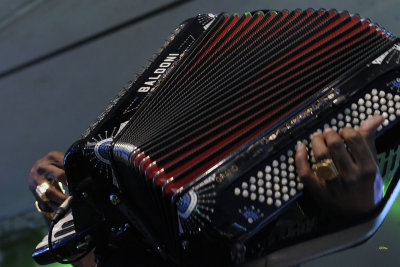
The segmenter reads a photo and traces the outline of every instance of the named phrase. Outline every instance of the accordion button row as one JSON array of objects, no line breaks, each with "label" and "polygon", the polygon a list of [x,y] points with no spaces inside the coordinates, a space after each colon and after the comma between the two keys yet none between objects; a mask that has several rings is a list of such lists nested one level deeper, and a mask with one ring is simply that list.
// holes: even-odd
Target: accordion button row
[{"label": "accordion button row", "polygon": [[[257,202],[278,208],[295,196],[303,189],[303,185],[297,175],[294,160],[294,153],[296,146],[279,155],[267,162],[263,170],[256,170],[253,175],[249,177],[238,186],[234,187],[234,195],[251,201],[252,202]],[[324,128],[331,128],[336,131],[346,127],[352,127],[358,130],[362,121],[371,116],[376,115],[380,115],[384,117],[384,121],[378,129],[379,131],[400,117],[400,96],[395,94],[374,88],[358,99],[353,102],[348,104],[331,117],[326,123],[322,123],[321,127],[315,130],[317,132],[322,132]],[[312,132],[309,137],[301,141],[308,147],[308,157],[311,164],[316,163],[311,146]]]}]

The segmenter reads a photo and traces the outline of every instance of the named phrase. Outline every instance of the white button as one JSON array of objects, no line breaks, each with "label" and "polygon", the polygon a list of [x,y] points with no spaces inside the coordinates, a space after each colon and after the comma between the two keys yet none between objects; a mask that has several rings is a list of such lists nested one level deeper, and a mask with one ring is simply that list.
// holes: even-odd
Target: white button
[{"label": "white button", "polygon": [[264,194],[265,191],[263,187],[259,187],[258,192],[258,194]]},{"label": "white button", "polygon": [[283,186],[282,189],[282,193],[284,193],[284,194],[288,192],[288,187],[287,186]]},{"label": "white button", "polygon": [[267,203],[268,205],[272,205],[273,203],[273,199],[270,197],[267,198]]},{"label": "white button", "polygon": [[295,187],[296,185],[295,181],[293,180],[289,182],[289,186],[291,187]]},{"label": "white button", "polygon": [[288,150],[287,155],[288,157],[292,157],[294,153],[293,152],[292,150]]},{"label": "white button", "polygon": [[357,104],[361,106],[364,105],[365,102],[363,98],[360,98],[357,103],[359,103]]},{"label": "white button", "polygon": [[366,101],[367,100],[370,100],[371,99],[371,95],[367,93],[365,96]]},{"label": "white button", "polygon": [[372,89],[371,92],[371,94],[375,96],[376,95],[378,94],[378,90],[376,89]]},{"label": "white button", "polygon": [[393,114],[392,113],[389,117],[390,122],[391,121],[394,121],[396,118],[397,117]]},{"label": "white button", "polygon": [[257,182],[258,187],[259,186],[263,186],[264,184],[264,180],[263,179],[259,179]]},{"label": "white button", "polygon": [[273,168],[274,167],[278,167],[279,164],[277,160],[274,160],[272,163]]},{"label": "white button", "polygon": [[267,165],[265,168],[265,172],[268,173],[270,173],[272,169],[271,166]]},{"label": "white button", "polygon": [[253,192],[257,189],[256,185],[252,184],[250,186],[250,191]]},{"label": "white button", "polygon": [[365,112],[365,107],[364,106],[360,106],[359,108],[359,112]]},{"label": "white button", "polygon": [[303,185],[302,183],[298,183],[297,188],[298,190],[302,190],[304,186]]},{"label": "white button", "polygon": [[372,102],[370,101],[366,101],[365,105],[368,109],[369,108],[372,106]]},{"label": "white button", "polygon": [[293,196],[296,195],[297,191],[295,190],[297,189],[291,188],[289,194],[291,195],[289,196]]},{"label": "white button", "polygon": [[249,194],[250,193],[246,190],[243,190],[242,195],[243,197],[247,198]]},{"label": "white button", "polygon": [[254,184],[256,182],[256,178],[253,176],[251,176],[249,180],[251,184]]},{"label": "white button", "polygon": [[257,197],[258,196],[254,193],[251,193],[250,198],[252,201],[255,201]]},{"label": "white button", "polygon": [[248,188],[248,184],[245,182],[243,182],[242,185],[242,189],[247,189]]},{"label": "white button", "polygon": [[352,105],[351,103],[351,108],[352,110],[356,110],[357,108],[357,104],[353,103]]},{"label": "white button", "polygon": [[289,181],[285,178],[284,177],[281,181],[282,185],[286,185],[288,182]]},{"label": "white button", "polygon": [[295,170],[294,166],[293,165],[289,165],[288,170],[290,172],[294,172]]},{"label": "white button", "polygon": [[262,178],[263,176],[263,172],[259,171],[258,170],[257,175],[258,178]]},{"label": "white button", "polygon": [[381,97],[385,97],[385,93],[386,94],[382,89],[380,92],[379,90],[379,96]]},{"label": "white button", "polygon": [[282,204],[283,203],[279,200],[276,200],[275,202],[275,206],[279,208]]},{"label": "white button", "polygon": [[278,199],[279,198],[281,197],[281,193],[278,191],[274,193],[274,197]]},{"label": "white button", "polygon": [[289,199],[289,195],[288,194],[284,194],[282,198],[284,202],[287,202]]},{"label": "white button", "polygon": [[280,189],[280,188],[279,184],[274,184],[274,190],[277,191]]},{"label": "white button", "polygon": [[266,184],[266,188],[272,188],[272,183],[271,182],[267,182]]},{"label": "white button", "polygon": [[240,189],[236,187],[234,190],[234,194],[237,196],[240,195]]},{"label": "white button", "polygon": [[385,98],[381,98],[380,100],[380,104],[383,105],[387,104],[386,103],[386,99]]},{"label": "white button", "polygon": [[265,200],[265,196],[261,195],[260,194],[259,198],[258,198],[260,203],[263,203]]},{"label": "white button", "polygon": [[275,183],[279,183],[280,179],[278,176],[274,176],[273,181]]},{"label": "white button", "polygon": [[272,196],[273,192],[272,190],[268,189],[267,188],[266,195],[268,196]]}]

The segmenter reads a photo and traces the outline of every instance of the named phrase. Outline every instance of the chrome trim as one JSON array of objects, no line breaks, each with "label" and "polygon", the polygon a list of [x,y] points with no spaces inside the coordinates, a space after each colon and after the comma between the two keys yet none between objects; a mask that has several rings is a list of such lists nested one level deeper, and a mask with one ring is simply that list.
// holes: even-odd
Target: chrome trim
[{"label": "chrome trim", "polygon": [[137,148],[137,147],[131,144],[125,143],[116,143],[113,148],[112,150],[113,158],[118,161],[121,161],[126,164],[129,165],[129,158],[132,152],[134,152]]}]

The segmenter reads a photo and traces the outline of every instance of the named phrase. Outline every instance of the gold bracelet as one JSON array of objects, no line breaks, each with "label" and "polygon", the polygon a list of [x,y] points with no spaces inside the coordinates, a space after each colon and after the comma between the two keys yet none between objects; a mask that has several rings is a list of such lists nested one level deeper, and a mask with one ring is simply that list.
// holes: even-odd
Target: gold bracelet
[{"label": "gold bracelet", "polygon": [[54,212],[48,212],[44,211],[41,209],[40,209],[38,201],[35,201],[35,205],[38,212],[45,216],[48,220],[49,219],[53,218],[54,214]]}]

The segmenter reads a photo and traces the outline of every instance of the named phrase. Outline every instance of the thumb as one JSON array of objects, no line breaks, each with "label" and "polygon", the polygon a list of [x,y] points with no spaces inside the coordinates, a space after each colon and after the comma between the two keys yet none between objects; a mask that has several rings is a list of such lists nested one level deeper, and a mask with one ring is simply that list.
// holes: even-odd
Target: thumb
[{"label": "thumb", "polygon": [[375,140],[376,132],[377,128],[381,125],[384,120],[383,116],[378,115],[374,115],[374,116],[368,118],[360,124],[359,132],[361,135],[365,140],[374,156],[375,160],[377,160],[376,155]]}]

